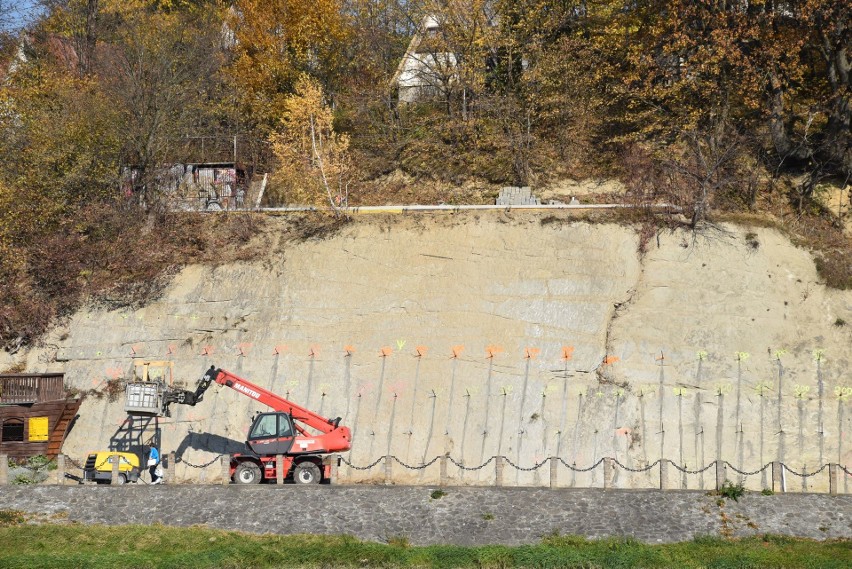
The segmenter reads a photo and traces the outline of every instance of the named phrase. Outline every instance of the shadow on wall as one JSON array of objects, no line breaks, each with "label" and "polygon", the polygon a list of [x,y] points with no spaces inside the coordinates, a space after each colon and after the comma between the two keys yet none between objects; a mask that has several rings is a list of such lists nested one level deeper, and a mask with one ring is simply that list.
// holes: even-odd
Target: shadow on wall
[{"label": "shadow on wall", "polygon": [[162,434],[157,417],[128,415],[111,437],[109,443],[109,450],[134,453],[140,457],[140,463],[144,464],[147,459],[147,455],[152,444],[161,449],[161,438]]},{"label": "shadow on wall", "polygon": [[244,441],[238,441],[221,436],[207,433],[191,433],[186,435],[179,445],[175,452],[176,462],[181,462],[184,454],[188,449],[196,450],[225,455],[236,453],[244,453],[249,452]]}]

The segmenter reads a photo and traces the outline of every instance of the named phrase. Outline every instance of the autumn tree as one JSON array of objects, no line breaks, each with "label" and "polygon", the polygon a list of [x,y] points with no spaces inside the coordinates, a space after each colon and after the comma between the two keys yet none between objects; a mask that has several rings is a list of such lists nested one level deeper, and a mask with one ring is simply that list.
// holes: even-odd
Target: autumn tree
[{"label": "autumn tree", "polygon": [[230,12],[227,23],[233,34],[232,54],[226,72],[249,128],[256,129],[259,134],[268,135],[279,128],[285,112],[286,102],[301,74],[307,73],[321,81],[327,88],[335,84],[337,70],[341,68],[345,54],[342,43],[348,33],[341,0],[238,0]]},{"label": "autumn tree", "polygon": [[0,174],[8,190],[15,191],[21,199],[21,210],[10,218],[21,232],[42,230],[60,215],[81,204],[106,198],[114,194],[118,176],[120,137],[117,112],[104,93],[94,81],[69,76],[50,62],[37,60],[18,67],[8,83],[0,89],[0,106],[6,120],[0,121],[0,148],[5,158]]},{"label": "autumn tree", "polygon": [[103,32],[104,20],[103,2],[99,0],[42,0],[42,4],[47,11],[48,17],[45,23],[45,30],[49,32],[68,39],[73,47],[75,71],[84,76],[92,71],[92,65],[99,36]]},{"label": "autumn tree", "polygon": [[360,161],[367,173],[387,170],[404,134],[403,126],[393,86],[393,77],[417,27],[409,16],[407,0],[345,0],[344,13],[348,30],[344,51],[347,56],[339,80],[339,91],[336,98],[336,123],[353,137],[353,150],[357,145]]},{"label": "autumn tree", "polygon": [[283,101],[282,130],[271,138],[274,153],[279,163],[275,178],[283,194],[275,197],[286,202],[330,207],[337,216],[340,208],[347,205],[351,166],[348,157],[349,137],[335,132],[332,111],[325,99],[322,88],[318,81],[305,74],[297,81],[294,93]]},{"label": "autumn tree", "polygon": [[226,113],[221,100],[227,100],[219,74],[223,58],[221,47],[221,20],[216,11],[151,9],[145,0],[113,4],[107,14],[118,22],[108,39],[111,48],[105,51],[98,64],[104,86],[120,111],[124,146],[124,161],[142,173],[135,189],[144,193],[159,166],[186,160],[199,159],[186,144],[186,136],[216,134]]}]

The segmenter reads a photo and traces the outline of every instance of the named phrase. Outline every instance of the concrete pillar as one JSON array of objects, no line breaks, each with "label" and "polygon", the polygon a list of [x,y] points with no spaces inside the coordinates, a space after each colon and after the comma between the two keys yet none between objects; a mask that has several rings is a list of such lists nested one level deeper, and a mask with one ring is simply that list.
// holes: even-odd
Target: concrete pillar
[{"label": "concrete pillar", "polygon": [[668,489],[668,472],[669,464],[668,460],[661,460],[659,464],[660,486],[660,490],[664,490]]},{"label": "concrete pillar", "polygon": [[278,454],[275,459],[276,461],[276,482],[280,487],[284,482],[284,478],[283,474],[284,470],[284,455]]},{"label": "concrete pillar", "polygon": [[65,456],[61,453],[56,456],[57,467],[56,471],[57,483],[59,485],[65,485],[66,477],[65,479],[66,465]]},{"label": "concrete pillar", "polygon": [[716,490],[720,490],[727,478],[726,467],[724,461],[720,460],[715,460],[716,468]]},{"label": "concrete pillar", "polygon": [[330,467],[330,472],[329,474],[330,482],[336,483],[338,476],[338,469],[339,455],[334,454],[326,456],[323,460],[324,464],[328,464]]},{"label": "concrete pillar", "polygon": [[782,493],[786,490],[783,485],[782,474],[782,467],[780,462],[775,461],[771,463],[771,477],[772,475],[771,490],[775,493]]},{"label": "concrete pillar", "polygon": [[0,454],[0,485],[4,485],[8,484],[8,456],[5,454]]},{"label": "concrete pillar", "polygon": [[829,481],[829,493],[832,495],[838,495],[838,487],[837,464],[829,463],[828,467]]},{"label": "concrete pillar", "polygon": [[163,481],[165,483],[174,483],[176,478],[175,474],[176,462],[176,457],[174,451],[168,453],[167,458],[167,462],[164,466],[163,473],[164,476]]},{"label": "concrete pillar", "polygon": [[221,485],[228,485],[230,482],[230,456],[226,455],[221,457]]},{"label": "concrete pillar", "polygon": [[611,481],[612,477],[613,463],[611,458],[607,457],[608,458],[604,458],[603,467],[603,486],[605,490],[611,488]]},{"label": "concrete pillar", "polygon": [[501,456],[497,456],[495,459],[495,486],[499,487],[503,485],[504,458]]},{"label": "concrete pillar", "polygon": [[392,460],[391,455],[386,455],[384,458],[384,484],[391,484],[392,478]]},{"label": "concrete pillar", "polygon": [[440,485],[445,487],[448,483],[448,457],[445,455],[440,457]]},{"label": "concrete pillar", "polygon": [[556,488],[558,484],[558,457],[549,457],[550,467],[550,488]]},{"label": "concrete pillar", "polygon": [[114,455],[113,457],[111,477],[111,485],[117,485],[119,478],[119,466],[121,461],[119,455]]}]

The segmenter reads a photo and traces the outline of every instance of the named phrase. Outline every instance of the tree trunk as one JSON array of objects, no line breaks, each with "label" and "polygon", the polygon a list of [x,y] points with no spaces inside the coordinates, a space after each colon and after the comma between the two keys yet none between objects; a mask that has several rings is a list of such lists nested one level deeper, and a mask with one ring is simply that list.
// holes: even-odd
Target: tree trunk
[{"label": "tree trunk", "polygon": [[788,157],[791,151],[792,147],[784,120],[785,116],[784,103],[784,88],[777,73],[774,69],[769,73],[770,111],[769,126],[773,144],[781,162]]}]

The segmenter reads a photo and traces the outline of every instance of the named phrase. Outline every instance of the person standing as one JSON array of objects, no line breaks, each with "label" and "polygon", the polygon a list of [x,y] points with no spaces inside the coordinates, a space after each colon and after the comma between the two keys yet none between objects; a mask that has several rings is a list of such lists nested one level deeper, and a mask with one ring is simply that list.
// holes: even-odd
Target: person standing
[{"label": "person standing", "polygon": [[151,484],[159,484],[162,482],[162,478],[156,474],[160,461],[158,449],[154,446],[152,442],[149,453],[149,458],[147,463],[151,480]]}]

